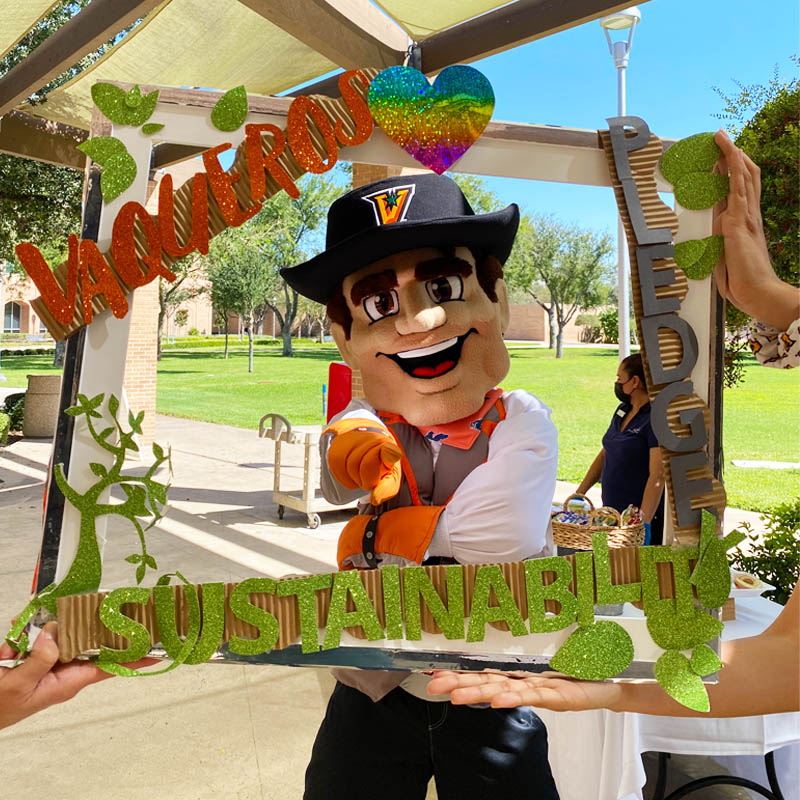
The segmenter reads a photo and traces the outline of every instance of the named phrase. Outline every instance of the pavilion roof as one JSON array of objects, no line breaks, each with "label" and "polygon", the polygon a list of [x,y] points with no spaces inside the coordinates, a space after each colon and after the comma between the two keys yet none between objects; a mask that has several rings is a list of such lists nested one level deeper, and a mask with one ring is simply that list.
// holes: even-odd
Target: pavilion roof
[{"label": "pavilion roof", "polygon": [[[360,67],[384,67],[404,63],[412,46],[411,63],[431,75],[452,63],[465,63],[603,16],[630,3],[607,0],[519,0],[508,3],[489,0],[223,0],[94,0],[0,79],[0,117],[15,109],[15,125],[24,122],[19,112],[88,131],[92,114],[91,85],[102,80],[160,86],[197,87],[225,90],[244,84],[249,94],[272,95],[288,91],[339,70]],[[0,53],[6,52],[56,4],[49,0],[0,0]],[[25,102],[34,92],[139,19],[139,23],[84,72],[46,95],[46,101],[35,105]],[[335,93],[336,80],[328,77],[301,92]],[[0,151],[15,152],[5,140],[0,128]]]}]

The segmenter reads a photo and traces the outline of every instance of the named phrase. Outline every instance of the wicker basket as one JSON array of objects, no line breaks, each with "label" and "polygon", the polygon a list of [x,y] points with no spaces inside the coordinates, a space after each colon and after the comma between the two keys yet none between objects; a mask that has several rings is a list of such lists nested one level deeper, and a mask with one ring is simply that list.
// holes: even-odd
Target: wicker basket
[{"label": "wicker basket", "polygon": [[[615,548],[643,545],[644,541],[644,524],[640,523],[628,526],[622,526],[620,514],[617,510],[610,507],[602,507],[596,510],[589,498],[579,494],[573,494],[564,501],[563,510],[567,511],[569,502],[575,498],[580,498],[586,501],[590,508],[588,525],[581,525],[574,523],[568,523],[552,519],[552,528],[555,545],[581,550],[592,550],[592,534],[600,532],[607,534],[608,547]],[[596,524],[595,520],[599,516],[610,516],[616,520],[617,525],[613,527]]]}]

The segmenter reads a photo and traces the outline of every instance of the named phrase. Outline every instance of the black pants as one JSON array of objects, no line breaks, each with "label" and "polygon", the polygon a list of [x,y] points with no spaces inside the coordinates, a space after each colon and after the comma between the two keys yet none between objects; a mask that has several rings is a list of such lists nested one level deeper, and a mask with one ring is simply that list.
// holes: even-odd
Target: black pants
[{"label": "black pants", "polygon": [[439,800],[559,800],[547,758],[547,733],[544,725],[530,708],[496,709],[455,706],[447,702],[426,702],[398,688],[376,703],[359,691],[337,683],[315,742],[307,772],[304,800],[424,800],[430,778],[434,776]]}]

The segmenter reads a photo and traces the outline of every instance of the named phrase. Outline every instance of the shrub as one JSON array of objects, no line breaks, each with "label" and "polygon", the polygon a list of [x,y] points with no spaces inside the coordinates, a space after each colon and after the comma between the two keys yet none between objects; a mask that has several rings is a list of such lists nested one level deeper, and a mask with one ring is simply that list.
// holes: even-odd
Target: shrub
[{"label": "shrub", "polygon": [[763,536],[754,534],[749,523],[744,522],[739,530],[746,534],[751,544],[750,553],[745,555],[739,548],[730,555],[729,559],[732,566],[736,569],[748,572],[773,585],[776,589],[766,592],[764,596],[784,606],[800,576],[800,497],[796,499],[779,505],[761,517],[766,523],[766,531]]},{"label": "shrub", "polygon": [[3,411],[9,416],[10,420],[9,429],[13,431],[21,431],[23,426],[25,392],[9,394],[5,400]]},{"label": "shrub", "polygon": [[[602,330],[604,343],[618,344],[618,310],[614,308],[601,312],[599,318]],[[631,317],[629,327],[631,344],[637,344],[635,320]]]},{"label": "shrub", "polygon": [[616,309],[608,309],[600,313],[599,318],[599,322],[602,332],[604,342],[613,344],[618,343],[618,323],[619,325],[618,312]]},{"label": "shrub", "polygon": [[9,415],[3,412],[0,412],[0,445],[5,444],[7,440],[10,427],[11,419]]},{"label": "shrub", "polygon": [[591,343],[599,342],[603,340],[603,330],[600,321],[600,316],[588,313],[582,313],[577,316],[575,325],[582,326],[581,341]]},{"label": "shrub", "polygon": [[198,328],[197,327],[193,327],[188,330],[188,335],[192,337],[199,336],[200,332]]}]

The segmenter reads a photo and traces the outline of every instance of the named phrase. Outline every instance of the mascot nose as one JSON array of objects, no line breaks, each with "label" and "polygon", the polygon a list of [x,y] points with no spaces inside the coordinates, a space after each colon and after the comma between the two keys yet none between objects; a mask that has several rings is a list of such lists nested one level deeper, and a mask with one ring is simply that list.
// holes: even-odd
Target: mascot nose
[{"label": "mascot nose", "polygon": [[444,307],[440,305],[419,305],[412,307],[407,304],[396,317],[396,329],[399,334],[404,335],[429,331],[444,325],[446,321],[446,313]]}]

